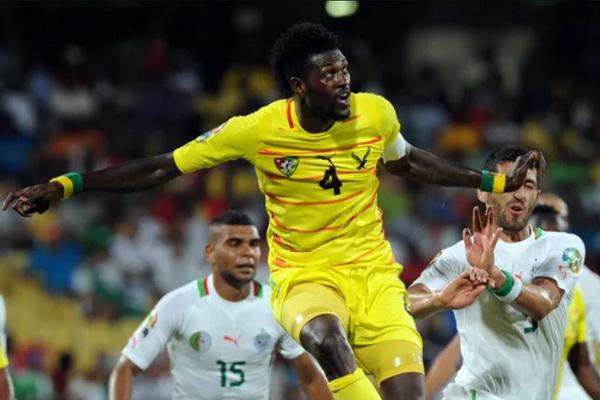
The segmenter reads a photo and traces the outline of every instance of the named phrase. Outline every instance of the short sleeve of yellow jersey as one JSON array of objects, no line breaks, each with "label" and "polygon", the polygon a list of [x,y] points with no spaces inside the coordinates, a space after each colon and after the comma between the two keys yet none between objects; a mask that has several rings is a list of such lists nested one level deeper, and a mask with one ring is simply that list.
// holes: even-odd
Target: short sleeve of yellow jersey
[{"label": "short sleeve of yellow jersey", "polygon": [[0,343],[0,368],[4,368],[9,364],[7,355],[2,345]]},{"label": "short sleeve of yellow jersey", "polygon": [[400,132],[400,123],[393,105],[388,100],[381,96],[372,94],[372,98],[371,105],[374,109],[374,113],[379,116],[378,128],[385,138],[385,144],[386,146],[394,142],[397,138]]},{"label": "short sleeve of yellow jersey", "polygon": [[214,166],[227,161],[243,158],[250,162],[254,163],[258,146],[259,125],[261,121],[262,112],[259,110],[254,113],[244,116],[237,116],[230,119],[226,122],[211,130],[204,133],[195,139],[176,149],[173,154],[176,165],[181,172],[187,173]]},{"label": "short sleeve of yellow jersey", "polygon": [[406,143],[400,132],[400,123],[397,117],[396,112],[392,104],[386,99],[381,96],[373,94],[364,94],[366,104],[360,107],[368,109],[369,114],[375,116],[374,120],[377,130],[384,138],[384,145],[383,158],[384,162],[396,160],[404,156],[406,152]]}]

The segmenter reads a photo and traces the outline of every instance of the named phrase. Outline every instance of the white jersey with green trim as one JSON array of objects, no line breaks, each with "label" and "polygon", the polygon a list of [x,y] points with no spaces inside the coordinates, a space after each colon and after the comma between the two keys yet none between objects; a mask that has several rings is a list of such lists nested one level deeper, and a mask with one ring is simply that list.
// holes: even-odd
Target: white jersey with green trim
[{"label": "white jersey with green trim", "polygon": [[[516,243],[498,242],[495,251],[495,264],[528,284],[534,279],[541,277],[552,279],[564,293],[559,306],[540,321],[533,320],[509,304],[503,303],[487,291],[483,292],[471,306],[454,311],[460,338],[463,363],[453,383],[449,385],[444,392],[445,399],[473,398],[482,399],[528,400],[551,399],[563,346],[563,337],[567,319],[567,309],[572,297],[572,292],[585,256],[585,247],[580,238],[573,234],[558,232],[545,232],[538,229],[526,239]],[[463,271],[469,269],[463,241],[441,252],[415,282],[423,284],[431,290],[439,290]]]},{"label": "white jersey with green trim", "polygon": [[234,302],[226,300],[219,296],[215,289],[212,275],[206,278],[197,280],[166,294],[132,336],[122,353],[141,369],[146,369],[163,349],[168,348],[171,364],[171,370],[174,380],[173,399],[215,400],[219,399],[268,400],[272,362],[275,352],[279,352],[284,358],[293,359],[305,352],[280,326],[273,317],[269,301],[270,289],[253,281],[251,293],[245,300]]},{"label": "white jersey with green trim", "polygon": [[[595,273],[584,265],[579,278],[578,284],[582,291],[586,309],[587,343],[590,357],[597,370],[600,372],[600,276]],[[562,383],[558,395],[558,400],[584,400],[590,398],[579,383],[571,370],[568,362],[565,362]]]}]

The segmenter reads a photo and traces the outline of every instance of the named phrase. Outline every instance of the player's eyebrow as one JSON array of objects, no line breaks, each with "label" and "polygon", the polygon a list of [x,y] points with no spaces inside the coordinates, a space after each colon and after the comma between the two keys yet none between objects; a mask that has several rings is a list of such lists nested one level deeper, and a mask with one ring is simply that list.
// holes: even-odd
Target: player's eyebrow
[{"label": "player's eyebrow", "polygon": [[[246,240],[245,238],[237,236],[230,236],[226,238],[225,241],[237,241],[242,242],[246,241]],[[247,239],[247,241],[251,242],[256,241],[260,241],[260,238],[258,237],[252,237],[248,239]]]},{"label": "player's eyebrow", "polygon": [[534,180],[530,178],[526,178],[524,184],[531,183],[535,185],[537,188],[538,184],[537,181]]}]

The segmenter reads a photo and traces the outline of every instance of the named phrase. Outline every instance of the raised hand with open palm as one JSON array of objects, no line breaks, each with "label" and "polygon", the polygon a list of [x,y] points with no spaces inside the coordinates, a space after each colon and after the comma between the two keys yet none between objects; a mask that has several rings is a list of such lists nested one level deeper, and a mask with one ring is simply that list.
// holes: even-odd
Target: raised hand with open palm
[{"label": "raised hand with open palm", "polygon": [[483,226],[481,213],[478,207],[473,207],[472,220],[473,231],[471,232],[467,227],[463,231],[463,238],[467,260],[471,266],[482,269],[491,274],[494,265],[494,249],[502,231],[496,224],[494,220],[493,211],[488,208],[485,215],[486,222]]}]

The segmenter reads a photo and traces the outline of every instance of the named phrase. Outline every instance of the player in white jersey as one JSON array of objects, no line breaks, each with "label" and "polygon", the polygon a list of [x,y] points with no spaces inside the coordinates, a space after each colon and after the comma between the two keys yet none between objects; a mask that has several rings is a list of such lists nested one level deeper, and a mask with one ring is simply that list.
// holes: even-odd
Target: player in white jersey
[{"label": "player in white jersey", "polygon": [[[571,400],[600,399],[600,378],[597,373],[590,357],[591,352],[588,348],[593,349],[593,330],[585,327],[593,323],[597,323],[589,313],[588,306],[574,297],[569,307],[569,314],[564,341],[562,383],[559,376],[557,384],[561,386],[555,389],[555,397],[559,400]],[[452,340],[438,355],[429,369],[425,381],[426,395],[428,396],[444,387],[456,373],[461,366],[459,337],[455,336]],[[545,193],[539,196],[536,206],[531,215],[529,222],[533,227],[539,227],[547,231],[568,231],[568,208],[564,200],[552,193]],[[585,285],[588,289],[588,297],[593,299],[598,297],[596,293],[600,292],[600,277],[583,265],[577,285],[581,288]],[[596,292],[589,290],[591,286]],[[576,376],[571,372],[576,370]]]},{"label": "player in white jersey", "polygon": [[[600,379],[590,355],[594,353],[594,343],[598,343],[598,308],[600,285],[600,277],[583,265],[578,282],[578,286],[581,290],[583,301],[576,302],[574,298],[569,309],[569,320],[565,334],[563,357],[564,357],[562,369],[559,374],[559,386],[555,390],[555,398],[559,400],[571,400],[600,399]],[[538,226],[545,230],[560,231],[565,231],[569,230],[568,207],[565,201],[552,193],[547,193],[540,196],[538,203],[530,221],[533,226]]]},{"label": "player in white jersey", "polygon": [[0,400],[8,400],[12,398],[13,391],[12,384],[8,371],[8,360],[6,352],[6,338],[5,334],[6,312],[4,301],[2,296],[0,294]]},{"label": "player in white jersey", "polygon": [[229,211],[211,223],[209,239],[206,248],[207,258],[212,268],[212,274],[170,292],[159,301],[149,316],[133,335],[124,349],[121,358],[111,375],[110,398],[116,400],[130,399],[133,376],[148,367],[164,349],[168,349],[174,381],[173,399],[215,400],[219,399],[268,400],[272,362],[276,352],[290,360],[309,399],[329,400],[333,399],[323,374],[312,357],[283,330],[274,319],[269,302],[270,289],[253,280],[260,255],[258,231],[247,215],[234,211]]},{"label": "player in white jersey", "polygon": [[[486,224],[484,228],[478,207],[473,210],[473,234],[467,228],[463,232],[463,241],[442,251],[409,289],[411,299],[416,298],[422,316],[437,311],[435,306],[423,307],[420,303],[426,303],[453,278],[471,266],[485,269],[496,286],[482,293],[472,305],[455,311],[463,361],[454,383],[448,386],[444,392],[445,399],[551,399],[563,344],[563,334],[567,319],[567,309],[585,254],[583,242],[576,235],[560,232],[547,232],[531,229],[528,220],[539,195],[537,170],[531,168],[522,187],[513,193],[495,195],[478,192],[479,200],[486,204]],[[511,170],[517,157],[527,152],[517,147],[506,147],[491,154],[486,161],[486,168],[502,173]]]}]

